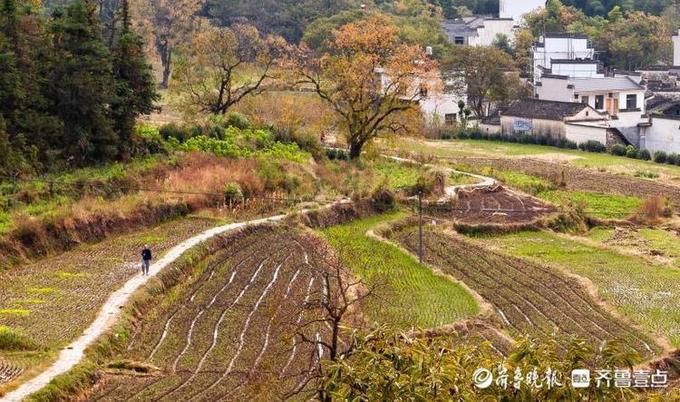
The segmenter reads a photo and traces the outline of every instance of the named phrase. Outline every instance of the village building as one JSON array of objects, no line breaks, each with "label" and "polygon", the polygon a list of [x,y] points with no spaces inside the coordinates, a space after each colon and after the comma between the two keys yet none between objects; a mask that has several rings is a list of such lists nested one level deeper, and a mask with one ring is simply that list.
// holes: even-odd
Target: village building
[{"label": "village building", "polygon": [[500,35],[506,36],[509,40],[513,40],[514,34],[513,30],[514,24],[514,20],[510,18],[501,18],[478,16],[450,20],[443,21],[443,28],[447,35],[450,42],[457,45],[480,46],[491,46]]},{"label": "village building", "polygon": [[590,43],[588,36],[584,34],[574,33],[546,33],[533,45],[533,84],[539,83],[544,75],[565,75],[572,78],[600,78],[604,76],[601,66],[595,58],[596,54]]},{"label": "village building", "polygon": [[598,141],[605,145],[611,146],[616,143],[625,143],[617,129],[609,126],[609,117],[586,104],[571,102],[550,101],[535,99],[523,99],[515,102],[500,114],[500,126],[501,134],[507,136],[523,134],[569,140],[579,144],[592,140]]},{"label": "village building", "polygon": [[[403,97],[404,101],[416,102],[420,109],[423,117],[428,128],[443,128],[447,126],[453,126],[460,122],[462,113],[460,106],[461,104],[465,105],[467,101],[466,91],[464,83],[460,82],[456,82],[454,78],[445,78],[438,72],[433,72],[427,76],[420,77],[413,82],[413,87]],[[388,73],[382,68],[376,68],[375,71],[376,76],[379,81],[382,88],[387,88],[390,84],[390,78]]]},{"label": "village building", "polygon": [[499,17],[506,19],[513,19],[515,26],[520,26],[525,15],[541,9],[545,7],[546,1],[544,0],[499,0]]},{"label": "village building", "polygon": [[447,20],[443,21],[443,29],[446,32],[450,42],[457,45],[480,46],[491,46],[498,37],[505,36],[510,41],[514,40],[515,28],[520,26],[524,16],[545,6],[545,0],[500,0],[498,14],[493,16],[487,15],[479,15]]},{"label": "village building", "polygon": [[680,153],[680,101],[656,96],[648,101],[648,112],[649,118],[648,123],[640,124],[640,141],[638,146],[651,152],[662,151],[669,153]]},{"label": "village building", "polygon": [[638,125],[645,121],[644,116],[646,112],[645,97],[646,89],[629,77],[581,78],[571,78],[564,76],[544,76],[541,81],[536,87],[536,95],[537,99],[579,103],[588,105],[599,112],[607,115],[610,119],[609,125],[616,128],[632,143],[639,143]]}]

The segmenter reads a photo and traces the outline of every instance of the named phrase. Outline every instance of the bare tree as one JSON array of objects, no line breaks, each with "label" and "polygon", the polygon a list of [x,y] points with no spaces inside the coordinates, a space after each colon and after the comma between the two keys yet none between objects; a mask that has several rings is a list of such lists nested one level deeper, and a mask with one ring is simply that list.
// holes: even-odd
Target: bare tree
[{"label": "bare tree", "polygon": [[[299,306],[306,317],[295,330],[299,342],[313,346],[313,359],[311,359],[310,376],[286,397],[291,397],[302,392],[308,384],[325,376],[323,361],[336,362],[341,359],[347,359],[356,349],[355,332],[346,330],[347,326],[359,327],[361,323],[359,310],[360,306],[375,295],[375,291],[378,286],[376,282],[368,287],[362,280],[354,279],[352,274],[343,263],[344,256],[352,253],[351,248],[343,247],[336,251],[325,244],[320,244],[312,256],[309,266],[313,273],[321,282],[321,290],[313,293]],[[322,386],[318,386],[316,392],[320,401],[330,401],[331,397]]]},{"label": "bare tree", "polygon": [[194,34],[191,41],[180,48],[175,69],[175,78],[172,90],[182,98],[181,102],[187,110],[217,114],[224,114],[233,106],[248,96],[261,93],[274,78],[272,71],[280,55],[281,50],[287,46],[281,37],[263,37],[253,25],[237,24],[229,28],[205,26]]}]

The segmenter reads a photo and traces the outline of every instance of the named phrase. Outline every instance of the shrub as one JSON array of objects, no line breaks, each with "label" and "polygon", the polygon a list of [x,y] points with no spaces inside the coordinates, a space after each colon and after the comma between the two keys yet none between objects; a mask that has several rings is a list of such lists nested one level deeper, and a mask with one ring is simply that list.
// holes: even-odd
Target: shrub
[{"label": "shrub", "polygon": [[250,128],[251,124],[248,118],[244,114],[236,112],[230,112],[225,118],[223,123],[225,127],[234,127],[243,130]]},{"label": "shrub", "polygon": [[663,151],[658,151],[654,153],[653,158],[654,162],[659,163],[665,163],[668,157],[668,155]]},{"label": "shrub", "polygon": [[395,209],[396,205],[396,200],[394,195],[391,190],[384,186],[379,186],[373,193],[371,199],[373,206],[377,212],[382,213],[390,211]]},{"label": "shrub", "polygon": [[630,145],[626,147],[626,157],[634,159],[638,158],[638,150],[634,147],[631,145]]},{"label": "shrub", "polygon": [[649,151],[645,149],[639,151],[638,156],[639,159],[648,161],[651,160],[651,155]]},{"label": "shrub", "polygon": [[587,142],[579,144],[579,148],[584,151],[599,153],[606,152],[606,148],[601,142],[594,140],[588,140]]},{"label": "shrub", "polygon": [[133,139],[133,144],[131,152],[135,156],[143,156],[153,154],[167,153],[169,145],[163,139],[158,129],[155,127],[147,125],[139,125],[136,130]]},{"label": "shrub", "polygon": [[195,151],[208,152],[218,156],[230,158],[237,158],[243,156],[242,150],[235,144],[231,141],[213,139],[205,136],[197,136],[190,139],[183,144],[183,149],[187,151]]},{"label": "shrub", "polygon": [[9,327],[0,325],[0,351],[26,351],[36,349],[36,344],[23,334]]},{"label": "shrub", "polygon": [[244,198],[243,192],[239,183],[234,182],[230,182],[225,185],[224,192],[224,197],[225,203],[229,204],[242,202]]},{"label": "shrub", "polygon": [[163,124],[159,129],[159,132],[162,138],[166,140],[173,138],[177,140],[182,143],[188,140],[193,135],[187,129],[179,126],[174,123]]},{"label": "shrub", "polygon": [[648,171],[636,171],[634,175],[635,177],[651,179],[655,179],[659,177],[659,176],[657,173]]},{"label": "shrub", "polygon": [[647,199],[637,212],[633,219],[639,222],[646,223],[657,223],[663,218],[670,218],[673,214],[672,206],[668,198],[660,196],[654,196]]},{"label": "shrub", "polygon": [[566,233],[584,233],[588,231],[588,221],[586,213],[586,204],[582,202],[570,202],[565,206],[565,210],[556,217],[550,220],[547,224],[549,228],[557,232]]},{"label": "shrub", "polygon": [[209,130],[209,134],[207,135],[211,138],[220,140],[224,140],[225,138],[225,132],[224,128],[218,125],[213,125]]},{"label": "shrub", "polygon": [[670,165],[674,165],[678,164],[678,161],[680,157],[679,155],[675,153],[672,153],[668,155],[666,159],[666,163]]},{"label": "shrub", "polygon": [[627,151],[626,146],[625,146],[621,144],[614,144],[611,149],[611,153],[612,155],[621,156],[625,156]]},{"label": "shrub", "polygon": [[416,184],[407,189],[407,195],[414,196],[420,193],[424,196],[433,195],[443,195],[446,186],[447,174],[440,170],[429,170],[420,175],[417,180]]}]

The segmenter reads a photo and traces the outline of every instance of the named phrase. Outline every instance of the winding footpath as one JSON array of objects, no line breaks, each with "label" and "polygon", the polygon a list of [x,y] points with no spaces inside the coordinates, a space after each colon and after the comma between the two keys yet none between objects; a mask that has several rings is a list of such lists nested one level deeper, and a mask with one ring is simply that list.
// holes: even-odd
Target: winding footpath
[{"label": "winding footpath", "polygon": [[[85,355],[85,350],[114,325],[118,319],[124,306],[132,295],[152,278],[175,261],[190,249],[220,234],[248,226],[281,221],[290,215],[283,214],[270,217],[225,225],[213,228],[186,240],[171,249],[160,259],[151,266],[149,276],[136,276],[128,281],[123,287],[111,294],[92,323],[79,338],[61,351],[56,361],[44,371],[35,377],[25,382],[16,389],[5,395],[0,401],[7,402],[19,402],[46,386],[56,377],[67,372],[79,363]],[[450,168],[444,168],[450,172],[454,172],[477,178],[481,182],[473,184],[452,186],[445,188],[446,196],[450,197],[455,196],[457,188],[474,188],[489,187],[497,184],[494,179],[465,172],[461,172]],[[411,160],[389,156],[389,158],[399,162],[415,163]],[[350,202],[343,200],[326,205],[323,209],[329,208],[335,205]],[[309,212],[303,209],[300,213]]]},{"label": "winding footpath", "polygon": [[[37,376],[27,381],[13,391],[9,392],[0,400],[4,402],[19,402],[48,385],[51,380],[73,368],[84,356],[85,350],[114,325],[131,295],[164,269],[174,262],[188,250],[220,234],[248,226],[281,221],[289,216],[284,214],[265,218],[215,227],[184,241],[171,249],[160,259],[151,266],[149,276],[136,276],[129,280],[122,288],[111,294],[92,323],[78,339],[61,351],[56,361],[48,368]],[[322,207],[329,208],[337,204],[345,203],[348,201],[340,201]],[[308,210],[301,210],[302,214]]]}]

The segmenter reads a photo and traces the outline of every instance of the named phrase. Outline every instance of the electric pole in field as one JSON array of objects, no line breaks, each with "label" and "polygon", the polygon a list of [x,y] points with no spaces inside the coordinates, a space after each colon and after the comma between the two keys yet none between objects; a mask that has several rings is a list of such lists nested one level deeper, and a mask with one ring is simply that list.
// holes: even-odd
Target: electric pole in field
[{"label": "electric pole in field", "polygon": [[419,220],[419,261],[422,265],[423,261],[423,222],[422,199],[422,191],[418,191],[418,198]]}]

